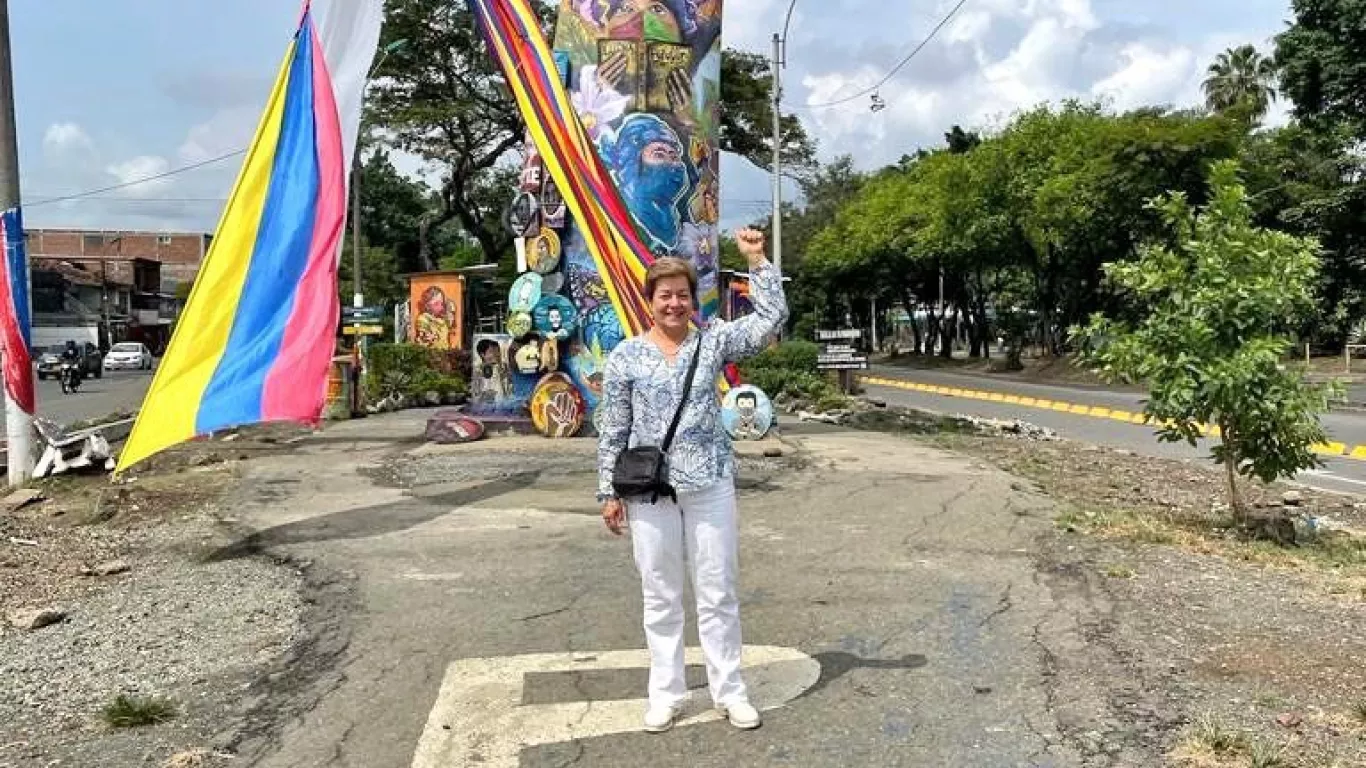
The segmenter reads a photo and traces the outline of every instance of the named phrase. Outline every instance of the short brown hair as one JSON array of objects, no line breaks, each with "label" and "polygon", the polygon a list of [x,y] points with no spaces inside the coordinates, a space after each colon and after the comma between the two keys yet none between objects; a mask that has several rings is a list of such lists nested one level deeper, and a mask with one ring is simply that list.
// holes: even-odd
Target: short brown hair
[{"label": "short brown hair", "polygon": [[662,257],[655,260],[647,270],[644,288],[644,295],[647,300],[652,300],[658,283],[662,280],[677,277],[686,277],[689,284],[690,292],[696,301],[698,278],[696,270],[692,264],[686,260],[674,257]]}]

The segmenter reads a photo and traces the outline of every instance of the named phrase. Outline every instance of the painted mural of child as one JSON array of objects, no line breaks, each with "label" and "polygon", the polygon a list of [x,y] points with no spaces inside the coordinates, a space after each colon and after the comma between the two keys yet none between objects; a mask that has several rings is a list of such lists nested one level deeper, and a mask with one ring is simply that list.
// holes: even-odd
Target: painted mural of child
[{"label": "painted mural of child", "polygon": [[417,344],[436,349],[452,349],[451,335],[455,330],[456,319],[453,304],[446,296],[440,287],[434,285],[427,288],[422,294],[416,324],[415,340]]}]

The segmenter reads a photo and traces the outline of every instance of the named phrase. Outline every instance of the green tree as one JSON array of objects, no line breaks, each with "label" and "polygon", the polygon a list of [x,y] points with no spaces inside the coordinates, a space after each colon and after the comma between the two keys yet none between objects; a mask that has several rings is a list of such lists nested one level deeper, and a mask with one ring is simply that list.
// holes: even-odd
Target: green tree
[{"label": "green tree", "polygon": [[360,218],[365,247],[387,249],[392,251],[397,268],[405,272],[417,272],[428,268],[421,260],[423,219],[431,208],[433,191],[423,182],[401,174],[392,163],[389,152],[377,146],[363,161],[360,176]]},{"label": "green tree", "polygon": [[[768,56],[727,49],[722,54],[721,71],[722,92],[720,103],[721,120],[719,138],[720,149],[743,157],[761,169],[768,171],[772,169],[773,129],[771,70]],[[783,113],[780,118],[784,175],[800,179],[817,168],[815,145],[799,119],[791,113]]]},{"label": "green tree", "polygon": [[1207,106],[1217,113],[1228,113],[1235,110],[1243,110],[1255,122],[1259,122],[1265,116],[1276,97],[1275,84],[1277,72],[1274,61],[1261,55],[1253,45],[1247,44],[1221,52],[1209,67],[1203,85]]},{"label": "green tree", "polygon": [[[456,222],[467,235],[477,241],[491,262],[506,253],[510,238],[501,221],[509,190],[495,198],[481,183],[524,137],[517,106],[486,50],[467,5],[439,0],[393,0],[387,3],[381,45],[404,40],[406,44],[390,51],[368,94],[367,124],[376,132],[376,139],[421,158],[441,176],[433,206],[423,219],[419,235],[423,241],[448,222]],[[423,269],[435,268],[436,251],[428,245],[419,251]],[[552,20],[552,10],[538,4],[546,28]]]},{"label": "green tree", "polygon": [[1314,308],[1313,286],[1318,267],[1317,246],[1314,240],[1257,227],[1234,160],[1215,163],[1210,174],[1211,199],[1203,209],[1194,210],[1183,193],[1173,193],[1151,203],[1169,227],[1165,237],[1143,248],[1137,261],[1106,264],[1106,276],[1145,309],[1139,321],[1123,321],[1097,315],[1086,328],[1074,332],[1082,343],[1082,358],[1109,379],[1146,383],[1151,393],[1144,413],[1158,425],[1160,441],[1196,443],[1205,424],[1218,426],[1219,441],[1211,453],[1226,469],[1230,504],[1240,521],[1247,523],[1247,511],[1238,489],[1238,476],[1252,476],[1267,483],[1319,465],[1311,446],[1326,439],[1317,416],[1327,408],[1327,389],[1307,382],[1301,372],[1281,365],[1290,343],[1288,331],[1295,319]]},{"label": "green tree", "polygon": [[1275,59],[1280,73],[1280,90],[1294,105],[1293,112],[1296,117],[1319,128],[1342,126],[1357,140],[1366,137],[1366,78],[1366,38],[1359,31],[1366,28],[1366,4],[1356,0],[1291,0],[1294,21],[1276,39]]},{"label": "green tree", "polygon": [[1366,170],[1366,163],[1344,138],[1295,123],[1251,136],[1244,153],[1247,182],[1257,222],[1262,225],[1317,238],[1322,246],[1318,311],[1302,332],[1304,339],[1337,349],[1366,315],[1366,232],[1359,223],[1366,219],[1366,187],[1357,181]]}]

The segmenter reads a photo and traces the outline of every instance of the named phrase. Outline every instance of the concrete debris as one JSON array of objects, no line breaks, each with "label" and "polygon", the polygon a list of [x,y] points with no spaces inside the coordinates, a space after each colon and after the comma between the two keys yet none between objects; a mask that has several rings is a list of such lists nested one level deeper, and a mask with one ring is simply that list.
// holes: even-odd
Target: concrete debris
[{"label": "concrete debris", "polygon": [[31,504],[45,500],[41,492],[33,488],[20,488],[11,493],[3,499],[0,503],[7,511],[13,512]]},{"label": "concrete debris", "polygon": [[956,414],[955,418],[959,419],[976,427],[982,432],[1021,437],[1031,440],[1051,441],[1059,439],[1058,434],[1053,430],[1021,420],[998,420],[960,414]]},{"label": "concrete debris", "polygon": [[88,567],[81,570],[82,575],[104,577],[120,574],[131,570],[131,566],[124,560],[113,560],[107,562],[101,563],[93,567]]},{"label": "concrete debris", "polygon": [[65,611],[54,608],[33,609],[31,608],[12,611],[7,615],[8,622],[17,629],[25,631],[34,631],[64,621],[67,615]]}]

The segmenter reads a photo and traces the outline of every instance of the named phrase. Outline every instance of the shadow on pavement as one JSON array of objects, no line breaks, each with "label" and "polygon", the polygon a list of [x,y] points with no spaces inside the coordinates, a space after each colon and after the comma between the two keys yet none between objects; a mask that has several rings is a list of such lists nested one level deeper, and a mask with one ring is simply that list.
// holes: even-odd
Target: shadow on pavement
[{"label": "shadow on pavement", "polygon": [[905,670],[919,669],[927,665],[927,657],[920,654],[909,654],[897,659],[869,659],[845,652],[825,652],[812,655],[820,663],[821,673],[816,683],[797,698],[803,698],[811,696],[855,669]]},{"label": "shadow on pavement", "polygon": [[206,562],[218,562],[253,556],[270,547],[292,544],[366,538],[409,529],[448,514],[455,508],[484,501],[524,488],[536,481],[540,471],[521,473],[502,479],[443,494],[411,498],[384,504],[346,510],[278,526],[251,533],[239,541],[214,551],[205,558]]}]

